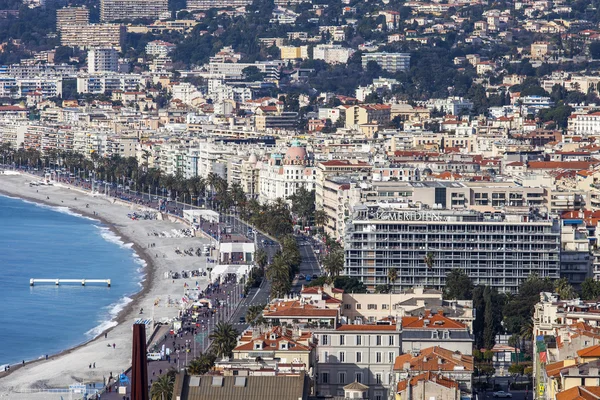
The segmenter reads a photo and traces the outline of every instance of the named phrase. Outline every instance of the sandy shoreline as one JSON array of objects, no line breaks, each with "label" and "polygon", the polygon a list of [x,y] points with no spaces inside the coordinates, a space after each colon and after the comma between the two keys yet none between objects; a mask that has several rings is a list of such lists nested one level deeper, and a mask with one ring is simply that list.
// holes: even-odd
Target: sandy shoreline
[{"label": "sandy shoreline", "polygon": [[[193,278],[173,281],[165,277],[166,272],[203,268],[206,258],[175,255],[175,248],[200,247],[209,241],[201,238],[176,237],[175,230],[186,228],[183,224],[169,221],[153,220],[134,221],[126,217],[128,213],[142,207],[115,204],[112,199],[58,186],[47,186],[29,187],[28,182],[39,178],[24,175],[0,175],[0,193],[53,207],[67,207],[74,212],[96,220],[109,229],[125,243],[133,243],[132,250],[145,262],[144,277],[141,288],[113,320],[118,324],[106,330],[108,336],[106,340],[103,332],[93,339],[53,356],[48,360],[33,360],[17,368],[13,367],[10,374],[0,374],[0,397],[10,394],[13,399],[17,393],[34,388],[64,388],[76,382],[102,382],[111,372],[115,375],[130,366],[131,344],[131,328],[128,322],[140,317],[138,310],[144,308],[144,318],[150,318],[152,313],[157,321],[176,316],[178,311],[177,303],[183,292],[183,282],[190,284],[197,281],[204,286],[206,278]],[[89,369],[88,365],[93,362],[97,364],[95,369]],[[117,349],[111,349],[114,342]],[[146,330],[149,337],[151,329]],[[166,236],[154,236],[159,233]]]}]

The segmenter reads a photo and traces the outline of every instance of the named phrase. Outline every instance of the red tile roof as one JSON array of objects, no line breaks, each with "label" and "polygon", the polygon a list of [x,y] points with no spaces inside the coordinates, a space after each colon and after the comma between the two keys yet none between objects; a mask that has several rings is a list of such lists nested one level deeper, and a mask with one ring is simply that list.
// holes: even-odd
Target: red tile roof
[{"label": "red tile roof", "polygon": [[577,354],[581,357],[600,357],[600,345],[595,345],[577,351]]},{"label": "red tile roof", "polygon": [[596,400],[600,399],[600,387],[596,386],[578,386],[563,391],[556,394],[556,400]]},{"label": "red tile roof", "polygon": [[[458,389],[458,383],[454,381],[437,374],[429,372],[426,372],[410,378],[410,385],[415,386],[421,381],[430,381],[439,384],[448,388],[453,388]],[[409,383],[408,379],[398,382],[397,388],[398,393],[407,389]]]},{"label": "red tile roof", "polygon": [[[444,316],[441,312],[433,315],[427,310],[423,317],[410,316],[402,318],[402,329],[407,329],[466,329],[466,325],[452,319]],[[425,321],[429,322],[425,326]]]}]

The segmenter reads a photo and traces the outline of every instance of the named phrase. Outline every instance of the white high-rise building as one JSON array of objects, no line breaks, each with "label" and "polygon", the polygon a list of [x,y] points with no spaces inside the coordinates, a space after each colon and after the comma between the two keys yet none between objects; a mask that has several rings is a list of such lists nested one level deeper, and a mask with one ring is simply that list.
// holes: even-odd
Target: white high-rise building
[{"label": "white high-rise building", "polygon": [[114,72],[118,72],[119,66],[118,54],[117,50],[111,47],[105,47],[103,48],[94,48],[88,52],[88,73]]}]

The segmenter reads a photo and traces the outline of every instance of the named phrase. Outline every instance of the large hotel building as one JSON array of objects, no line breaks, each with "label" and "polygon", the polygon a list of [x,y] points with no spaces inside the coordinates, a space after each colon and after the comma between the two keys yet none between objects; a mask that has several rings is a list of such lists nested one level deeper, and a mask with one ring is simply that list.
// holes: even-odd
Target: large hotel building
[{"label": "large hotel building", "polygon": [[[525,207],[519,207],[520,211],[511,213],[487,207],[485,211],[435,209],[420,207],[408,208],[408,204],[380,204],[374,205],[360,205],[355,207],[345,232],[345,275],[360,278],[371,291],[378,285],[388,284],[388,270],[396,268],[398,277],[394,284],[394,291],[405,290],[422,285],[443,289],[448,272],[453,269],[462,269],[468,274],[475,285],[488,285],[505,292],[516,292],[520,284],[532,273],[555,279],[560,277],[561,239],[560,220],[545,217]],[[427,267],[426,259],[429,253],[433,259],[432,268]]]}]

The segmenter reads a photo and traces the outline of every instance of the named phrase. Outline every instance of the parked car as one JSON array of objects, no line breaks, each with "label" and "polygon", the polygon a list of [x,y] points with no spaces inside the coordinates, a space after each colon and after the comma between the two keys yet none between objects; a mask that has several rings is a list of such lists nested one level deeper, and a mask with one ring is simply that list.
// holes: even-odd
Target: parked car
[{"label": "parked car", "polygon": [[306,275],[305,280],[306,282],[310,282],[311,281],[311,277],[310,275]]},{"label": "parked car", "polygon": [[239,319],[239,323],[244,324],[242,323],[246,323],[245,317],[243,316],[242,315]]},{"label": "parked car", "polygon": [[512,394],[507,392],[501,391],[496,391],[498,392],[494,392],[493,395],[494,398],[512,398]]},{"label": "parked car", "polygon": [[307,277],[303,274],[299,274],[298,278],[301,280],[305,279]]}]

